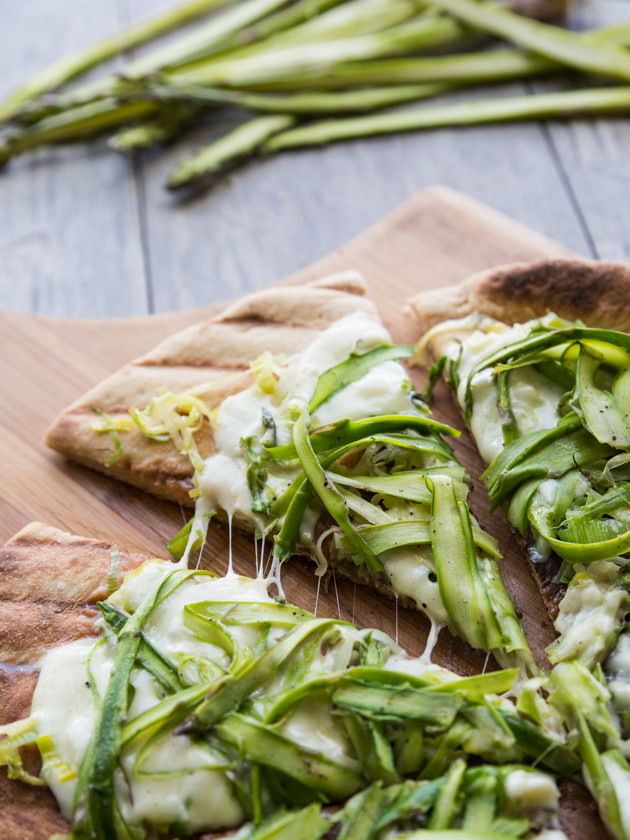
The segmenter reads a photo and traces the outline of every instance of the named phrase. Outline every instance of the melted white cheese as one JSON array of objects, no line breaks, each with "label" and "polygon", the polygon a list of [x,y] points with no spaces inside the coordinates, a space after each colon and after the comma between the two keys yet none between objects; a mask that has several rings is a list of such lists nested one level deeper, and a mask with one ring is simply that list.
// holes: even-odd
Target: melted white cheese
[{"label": "melted white cheese", "polygon": [[[123,751],[120,762],[126,773],[119,772],[115,781],[123,816],[133,824],[167,825],[175,821],[187,825],[190,832],[211,827],[230,827],[242,822],[244,815],[231,785],[222,772],[206,769],[217,760],[204,748],[195,745],[188,736],[180,735],[169,739],[153,753],[145,770],[168,772],[167,776],[146,778],[133,774],[133,766],[144,740],[139,739]],[[39,732],[50,735],[60,757],[78,774],[96,718],[87,668],[87,656],[91,653],[91,675],[98,693],[102,696],[113,667],[115,647],[107,641],[95,645],[92,638],[55,648],[43,658],[32,705],[32,715],[37,719]],[[267,591],[267,582],[260,578],[253,580],[232,576],[217,579],[202,574],[186,581],[153,610],[143,631],[156,648],[176,662],[186,656],[206,656],[223,665],[229,664],[224,650],[199,639],[183,624],[183,609],[186,604],[202,601],[226,601],[226,607],[237,601],[273,602]],[[161,577],[173,570],[173,564],[151,560],[129,575],[121,588],[110,600],[126,609],[135,609]],[[130,719],[153,706],[161,699],[154,680],[146,671],[134,669],[132,676],[134,695],[129,711]],[[62,782],[54,769],[44,769],[43,775],[58,801],[63,815],[70,819],[77,777]],[[250,625],[234,625],[229,629],[242,645],[254,643],[256,634]],[[281,636],[286,631],[276,627],[270,638]]]},{"label": "melted white cheese", "polygon": [[[606,675],[608,688],[611,694],[613,710],[620,716],[621,728],[625,737],[627,733],[630,715],[630,635],[627,630],[618,637],[616,645],[606,661],[604,668]],[[630,751],[630,744],[626,740],[622,747],[622,751],[627,756]]]},{"label": "melted white cheese", "polygon": [[[230,782],[208,744],[193,741],[185,735],[170,735],[150,753],[139,775],[136,761],[145,740],[142,736],[123,749],[114,778],[116,795],[123,817],[132,825],[149,825],[162,832],[176,822],[188,832],[237,826],[246,819]],[[102,697],[114,666],[115,648],[108,631],[97,641],[86,639],[61,646],[44,656],[32,706],[32,716],[37,721],[39,735],[50,735],[60,761],[79,773],[97,717],[92,690]],[[202,655],[224,665],[229,664],[222,649],[199,640],[183,623],[184,606],[200,601],[225,603],[227,609],[235,603],[253,601],[273,603],[268,593],[269,581],[259,578],[253,580],[232,575],[220,579],[198,573],[182,583],[151,612],[143,631],[156,648],[176,663],[186,656]],[[343,723],[334,715],[324,694],[307,696],[281,723],[279,731],[304,747],[323,754],[343,766],[356,770],[360,768]],[[388,648],[384,669],[434,679],[438,683],[461,679],[456,674],[426,662],[425,657],[411,658],[381,631],[360,630],[350,625],[338,624],[332,645],[318,646],[309,667],[313,674],[332,674],[344,669],[354,660],[355,644],[371,634]],[[558,797],[552,779],[539,772],[514,771],[507,779],[507,793],[520,810],[553,809]],[[172,563],[150,560],[129,576],[109,603],[134,611],[154,587],[174,568]],[[127,715],[130,720],[155,705],[162,698],[155,680],[145,669],[132,670],[133,698]],[[62,814],[71,820],[77,777],[61,781],[54,767],[44,767],[43,775],[58,800]],[[264,697],[273,697],[282,686],[280,672],[251,698],[262,713]],[[252,626],[235,624],[229,630],[243,646],[255,644],[259,638]],[[286,627],[272,626],[268,639],[272,644],[286,633]]]},{"label": "melted white cheese", "polygon": [[335,722],[330,713],[330,703],[323,699],[313,698],[301,704],[289,717],[280,730],[284,735],[298,743],[308,743],[311,748],[320,752],[340,765],[360,772],[360,764],[353,756],[350,742],[344,730]]},{"label": "melted white cheese", "polygon": [[558,807],[559,793],[554,779],[549,775],[538,771],[520,770],[512,771],[507,777],[505,788],[507,797],[518,812],[525,813],[536,810],[545,810],[556,811]]},{"label": "melted white cheese", "polygon": [[[145,740],[142,736],[123,749],[115,776],[116,795],[124,818],[132,825],[148,824],[164,830],[175,822],[187,827],[188,832],[206,829],[233,827],[246,818],[227,776],[216,766],[218,759],[209,748],[183,735],[171,735],[150,753],[139,774],[135,765]],[[54,766],[44,767],[42,775],[56,797],[63,815],[71,820],[77,779],[98,716],[92,691],[102,698],[113,670],[116,648],[107,630],[96,643],[92,637],[64,645],[47,653],[40,663],[40,674],[32,704],[32,717],[37,721],[39,734],[51,736],[57,755],[78,775],[62,780]],[[199,639],[184,623],[184,607],[197,602],[225,603],[226,611],[235,603],[252,601],[274,603],[267,590],[271,581],[260,577],[252,580],[231,574],[221,579],[202,574],[190,577],[153,609],[142,631],[150,642],[176,664],[188,657],[205,657],[226,668],[230,662],[223,649]],[[358,764],[343,724],[330,713],[330,702],[315,694],[296,707],[279,728],[282,733],[307,748],[322,753],[345,767],[357,770]],[[316,650],[310,668],[316,674],[335,673],[348,667],[356,644],[369,634],[389,648],[384,668],[416,675],[434,672],[440,680],[458,679],[457,675],[419,659],[410,658],[385,633],[340,624],[333,644]],[[109,602],[125,611],[136,611],[149,592],[174,568],[174,564],[156,560],[147,562],[128,575],[120,589],[109,598]],[[129,721],[154,706],[163,696],[154,678],[144,669],[132,669],[133,698],[127,714]],[[233,624],[229,631],[244,648],[254,646],[260,637],[254,625]],[[283,688],[281,669],[253,699],[262,714],[264,696],[272,696]],[[268,631],[268,644],[276,643],[287,631],[286,626],[275,625]]]},{"label": "melted white cheese", "polygon": [[[389,334],[379,321],[362,310],[337,320],[300,353],[290,358],[282,367],[278,366],[279,376],[272,393],[265,392],[257,383],[223,401],[217,412],[214,427],[214,439],[218,451],[207,459],[199,479],[200,494],[207,502],[261,528],[264,520],[251,512],[252,499],[246,474],[249,463],[241,443],[243,438],[263,435],[262,414],[264,408],[271,413],[276,424],[278,445],[290,443],[293,423],[310,398],[318,378],[323,372],[345,360],[353,352],[361,352],[392,342]],[[410,386],[407,374],[400,364],[390,361],[377,366],[322,405],[312,416],[312,424],[316,426],[347,418],[352,420],[387,413],[419,414],[410,399]],[[268,484],[273,492],[283,492],[296,473],[284,467],[280,475],[269,474]]]},{"label": "melted white cheese", "polygon": [[386,571],[391,587],[396,595],[410,598],[435,622],[439,625],[446,625],[448,621],[448,616],[442,601],[436,576],[423,558],[421,549],[406,548],[393,550],[384,553],[380,558]]},{"label": "melted white cheese", "polygon": [[625,632],[619,636],[615,648],[607,659],[605,667],[606,672],[614,678],[626,680],[630,682],[630,633]]},{"label": "melted white cheese", "polygon": [[[512,410],[519,434],[525,434],[538,429],[553,428],[559,421],[558,405],[565,390],[532,368],[512,369],[509,379],[509,391]],[[460,379],[457,396],[460,407],[465,407],[467,381],[472,370],[486,358],[510,344],[525,338],[537,323],[552,324],[558,320],[553,314],[539,320],[511,326],[489,319],[483,319],[479,329],[472,331],[447,351],[452,358],[459,358],[458,371]],[[493,369],[485,368],[474,376],[471,383],[473,406],[471,418],[471,429],[481,455],[489,465],[505,447],[497,403],[497,392]],[[469,322],[464,318],[461,323],[463,329],[469,329]],[[451,329],[457,332],[458,321],[451,321]]]},{"label": "melted white cheese", "polygon": [[560,636],[547,650],[553,663],[576,659],[587,667],[593,667],[611,645],[620,627],[625,611],[626,591],[615,585],[618,575],[618,565],[612,561],[598,561],[592,563],[583,571],[577,573],[571,581],[561,602],[554,625]]},{"label": "melted white cheese", "polygon": [[[391,342],[390,336],[380,322],[364,312],[356,312],[339,320],[323,332],[301,353],[285,361],[283,366],[277,366],[278,379],[272,393],[266,393],[256,382],[249,388],[226,399],[220,406],[216,415],[214,433],[218,451],[206,460],[199,482],[201,494],[197,512],[216,506],[263,532],[265,524],[264,518],[251,512],[252,498],[247,479],[248,461],[241,442],[244,437],[263,435],[262,416],[263,408],[271,413],[276,423],[278,444],[290,443],[293,423],[310,398],[318,378],[324,371],[346,359],[352,352],[363,351]],[[405,369],[397,362],[387,361],[371,369],[359,380],[349,385],[318,408],[311,418],[314,427],[346,418],[353,420],[383,414],[422,414],[410,400],[411,387]],[[395,594],[409,597],[440,626],[448,621],[442,604],[437,583],[430,579],[430,572],[417,552],[410,549],[389,552],[382,560]],[[271,466],[266,483],[274,498],[286,490],[299,470]],[[317,517],[308,510],[302,525],[301,539],[308,542]]]}]

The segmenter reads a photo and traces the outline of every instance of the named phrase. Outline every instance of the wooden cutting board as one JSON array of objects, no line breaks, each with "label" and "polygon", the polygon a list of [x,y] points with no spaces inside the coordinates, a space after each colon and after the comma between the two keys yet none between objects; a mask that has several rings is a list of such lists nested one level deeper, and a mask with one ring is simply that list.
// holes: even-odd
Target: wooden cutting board
[{"label": "wooden cutting board", "polygon": [[[113,540],[120,545],[163,556],[167,540],[182,526],[185,516],[175,504],[159,501],[80,466],[71,465],[41,445],[43,432],[58,412],[102,378],[175,331],[217,313],[220,304],[187,311],[130,319],[74,321],[0,312],[0,455],[3,465],[0,493],[0,540],[6,540],[30,521],[39,520],[80,535]],[[483,205],[446,188],[432,186],[333,254],[282,282],[297,284],[339,269],[354,268],[361,271],[395,341],[408,343],[418,337],[414,322],[405,309],[406,298],[421,290],[453,284],[475,271],[503,263],[548,257],[575,256],[568,249]],[[393,636],[413,655],[422,652],[429,624],[422,616],[348,583],[329,581],[328,589],[320,593],[318,611],[381,629]],[[488,500],[478,485],[470,501],[475,514],[498,539],[504,558],[502,567],[508,588],[522,613],[530,642],[539,659],[554,635],[547,614],[512,538],[500,515],[487,516]],[[465,674],[482,670],[486,658],[442,631],[434,659]],[[310,569],[295,564],[287,568],[283,578],[287,597],[296,604],[313,610],[317,583]],[[602,837],[602,826],[589,818],[582,794],[572,794],[566,820],[573,840]],[[227,567],[228,538],[225,529],[214,527],[201,565],[223,574]],[[253,545],[248,538],[235,534],[232,547],[236,572],[253,575]],[[454,445],[458,456],[474,477],[480,474],[483,466],[467,434]],[[444,388],[437,394],[433,412],[440,419],[459,427],[460,420]],[[413,377],[418,387],[423,386],[424,374],[414,370]]]}]

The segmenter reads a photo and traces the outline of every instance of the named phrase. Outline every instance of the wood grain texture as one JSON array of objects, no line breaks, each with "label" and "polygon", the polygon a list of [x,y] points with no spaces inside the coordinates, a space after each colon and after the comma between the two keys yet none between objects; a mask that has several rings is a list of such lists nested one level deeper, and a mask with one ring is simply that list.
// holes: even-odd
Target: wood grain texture
[{"label": "wood grain texture", "polygon": [[[176,506],[144,495],[114,481],[63,461],[38,443],[51,418],[100,378],[145,351],[169,334],[216,312],[216,305],[196,310],[143,318],[106,321],[67,321],[0,312],[0,397],[4,410],[0,420],[0,448],[4,465],[0,504],[0,540],[5,540],[34,518],[76,534],[113,541],[132,550],[165,556],[165,543],[181,525],[184,517]],[[413,319],[402,310],[405,299],[419,290],[458,282],[471,272],[500,262],[569,255],[565,248],[478,203],[443,188],[433,188],[413,198],[394,213],[328,257],[284,282],[298,283],[340,268],[356,268],[364,273],[371,293],[396,341],[412,341],[416,331]],[[422,652],[429,625],[417,612],[396,607],[367,589],[331,580],[319,598],[319,614],[339,615],[363,626],[376,626],[397,638],[413,655]],[[473,509],[484,525],[497,537],[504,556],[502,568],[509,591],[523,614],[526,629],[538,658],[554,636],[547,615],[519,553],[500,515],[487,516],[488,498],[477,483],[472,498]],[[485,658],[445,632],[441,634],[435,659],[465,674],[483,670]],[[591,840],[602,835],[602,828],[585,805],[587,796],[573,793],[565,821],[571,840]],[[285,569],[284,580],[287,597],[299,606],[313,610],[316,595],[315,580],[311,570],[295,563]],[[201,564],[222,574],[227,569],[228,539],[225,530],[214,526]],[[253,574],[253,546],[249,538],[235,534],[232,547],[236,572]],[[465,433],[456,444],[456,452],[473,476],[481,474],[482,464],[469,437]],[[438,393],[434,410],[439,419],[459,425],[458,415],[444,388]],[[422,385],[422,374],[412,372],[417,385]]]}]

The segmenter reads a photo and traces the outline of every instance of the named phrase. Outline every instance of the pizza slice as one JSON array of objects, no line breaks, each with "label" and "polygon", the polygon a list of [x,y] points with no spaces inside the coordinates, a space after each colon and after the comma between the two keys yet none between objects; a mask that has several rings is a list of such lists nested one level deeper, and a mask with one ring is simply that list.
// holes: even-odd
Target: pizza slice
[{"label": "pizza slice", "polygon": [[[68,534],[39,523],[33,523],[22,530],[0,549],[0,726],[0,730],[18,720],[29,717],[33,692],[37,681],[37,662],[52,648],[84,638],[97,639],[98,631],[95,621],[99,613],[97,602],[107,597],[108,590],[118,586],[124,575],[141,564],[146,557],[123,549],[118,552],[117,570],[112,567],[111,544]],[[11,779],[21,775],[20,769],[30,775],[38,773],[38,755],[32,750],[25,750],[22,766],[9,762],[9,775],[0,774],[0,826],[5,840],[43,840],[56,833],[64,833],[69,827],[58,810],[53,796],[44,787],[28,785]],[[4,734],[0,739],[0,764],[12,758],[6,751],[8,738]]]},{"label": "pizza slice", "polygon": [[[548,649],[557,698],[581,736],[580,751],[588,771],[591,786],[601,806],[616,775],[628,772],[626,740],[630,734],[630,579],[628,572],[630,549],[630,268],[620,265],[581,261],[556,261],[504,267],[472,276],[459,287],[419,295],[411,302],[424,332],[419,349],[435,357],[434,379],[443,369],[487,468],[482,477],[494,507],[501,505],[509,523],[518,534],[558,632],[558,638]],[[619,837],[629,835],[628,819],[608,814]]]},{"label": "pizza slice", "polygon": [[[2,649],[0,762],[9,772],[0,776],[2,837],[6,840],[45,840],[53,831],[57,837],[118,840],[241,830],[237,837],[315,840],[330,831],[357,838],[408,836],[409,826],[448,838],[565,838],[555,829],[558,799],[554,776],[572,776],[577,764],[557,715],[535,722],[533,708],[546,709],[543,698],[530,690],[528,711],[516,668],[466,678],[407,655],[385,634],[314,615],[270,594],[277,582],[272,578],[215,577],[212,573],[142,556],[34,523],[0,549],[7,601],[25,605]],[[28,606],[45,604],[63,613],[63,630],[36,647],[25,641],[30,629]],[[67,585],[60,601],[60,575]]]},{"label": "pizza slice", "polygon": [[142,488],[196,509],[190,523],[171,545],[171,552],[185,560],[204,543],[209,520],[217,515],[263,538],[273,536],[273,562],[279,566],[297,551],[313,559],[322,575],[331,564],[342,574],[425,611],[436,631],[445,624],[475,648],[493,652],[502,665],[520,665],[533,675],[537,669],[500,574],[496,542],[480,528],[467,507],[469,480],[445,438],[459,432],[430,418],[399,359],[410,356],[413,348],[394,346],[359,278],[347,272],[303,287],[276,287],[246,297],[227,307],[217,318],[179,333],[97,386],[61,415],[48,432],[47,443],[72,458]]}]

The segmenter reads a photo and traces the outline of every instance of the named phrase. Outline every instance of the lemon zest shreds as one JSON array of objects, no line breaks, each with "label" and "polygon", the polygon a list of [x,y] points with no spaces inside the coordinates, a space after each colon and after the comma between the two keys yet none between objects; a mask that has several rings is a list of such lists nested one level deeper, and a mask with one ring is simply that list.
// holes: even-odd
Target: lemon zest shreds
[{"label": "lemon zest shreds", "polygon": [[6,763],[9,757],[14,751],[20,747],[33,742],[36,738],[36,721],[32,718],[27,718],[1,726],[0,727],[0,764]]}]

